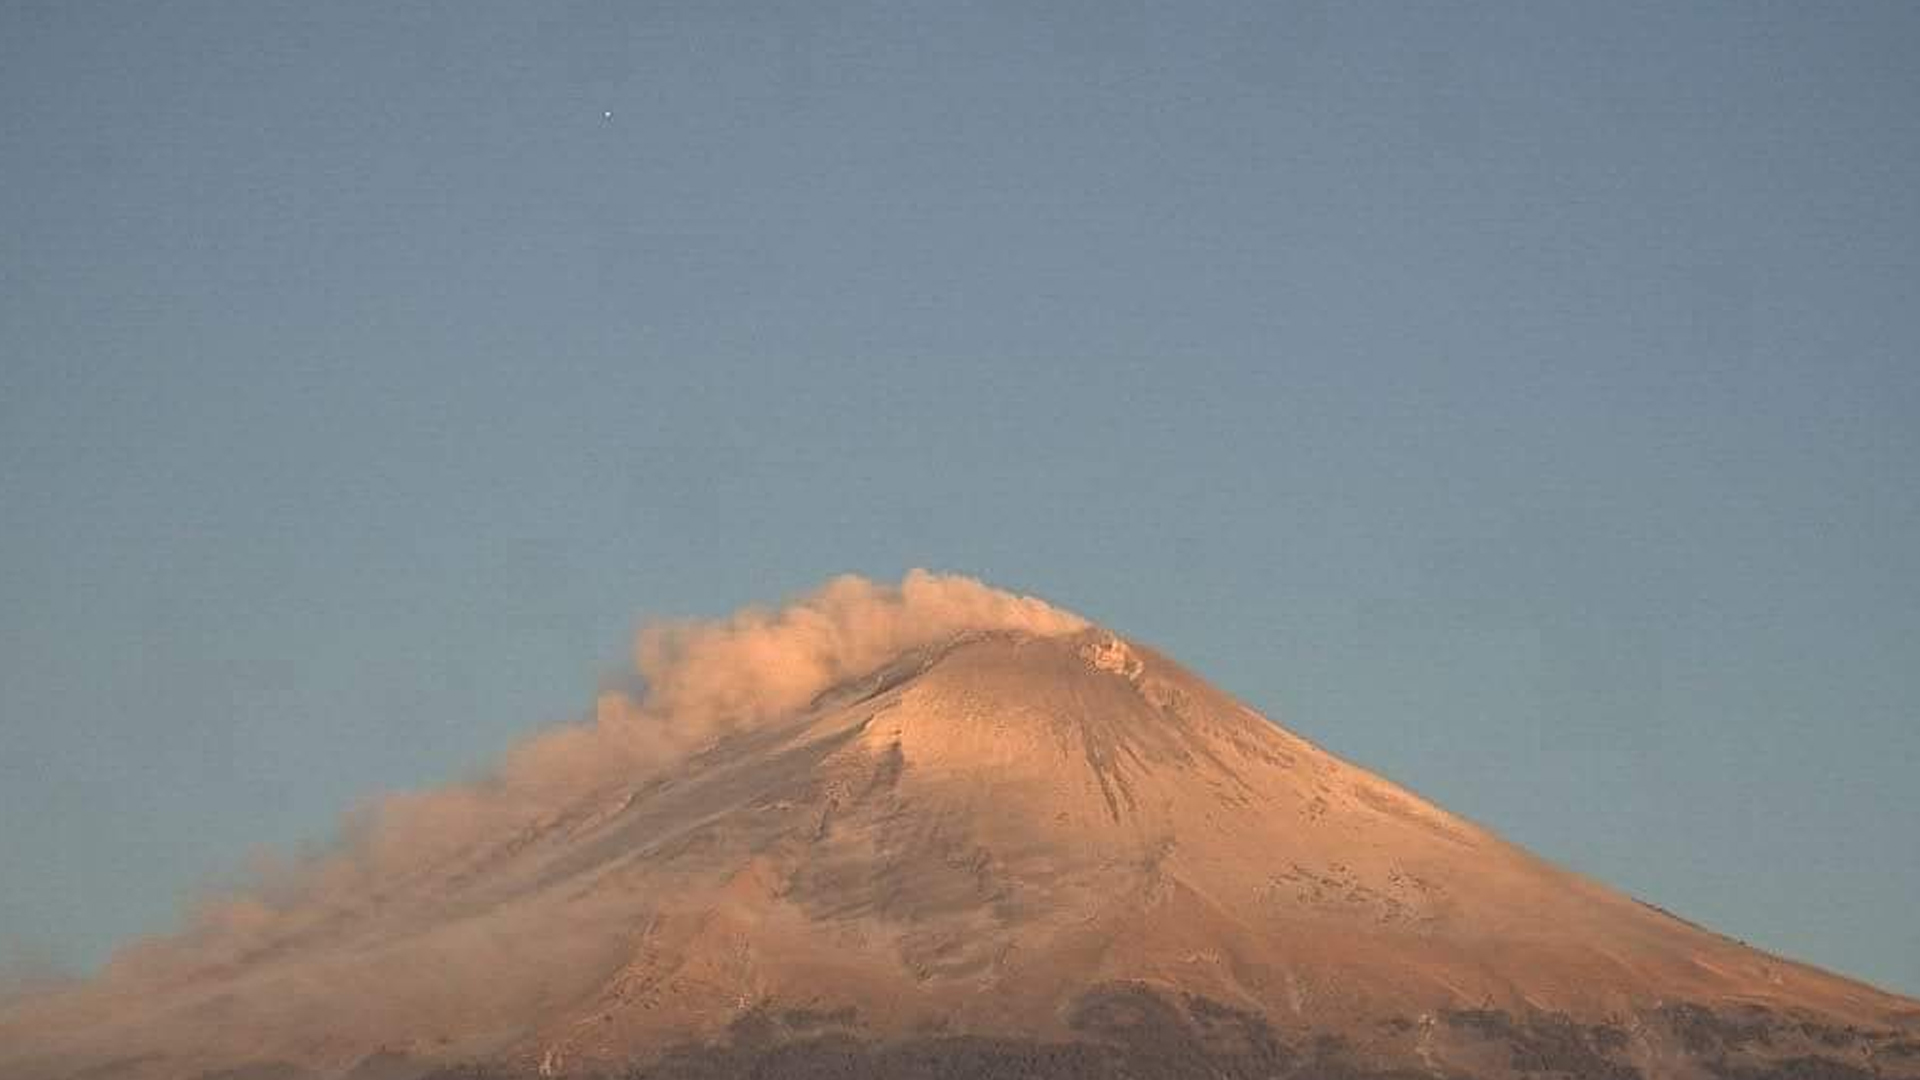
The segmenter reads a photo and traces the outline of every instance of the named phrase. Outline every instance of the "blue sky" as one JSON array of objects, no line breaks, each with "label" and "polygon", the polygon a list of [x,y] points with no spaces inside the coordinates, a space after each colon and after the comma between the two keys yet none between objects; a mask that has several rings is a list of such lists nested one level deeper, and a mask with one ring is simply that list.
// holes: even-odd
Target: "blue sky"
[{"label": "blue sky", "polygon": [[530,728],[583,714],[649,615],[720,613],[853,571],[884,579],[923,565],[1034,592],[1160,646],[1295,729],[1551,857],[1737,937],[1916,994],[1920,984],[1920,313],[1920,10],[1908,4],[1018,4],[803,4],[6,4],[0,23],[0,821],[0,959],[87,968],[127,935],[166,927],[193,891],[236,876],[250,849],[322,838],[355,799],[472,772]]}]

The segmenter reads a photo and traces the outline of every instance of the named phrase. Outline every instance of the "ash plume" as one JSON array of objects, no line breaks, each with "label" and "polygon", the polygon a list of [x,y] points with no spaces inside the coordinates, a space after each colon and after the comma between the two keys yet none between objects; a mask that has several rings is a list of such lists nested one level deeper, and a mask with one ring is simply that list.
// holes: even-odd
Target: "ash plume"
[{"label": "ash plume", "polygon": [[[334,843],[315,856],[258,858],[249,888],[201,900],[179,934],[134,943],[115,955],[104,976],[108,983],[133,984],[234,967],[300,943],[305,950],[330,927],[365,915],[372,905],[430,907],[441,898],[432,890],[408,894],[409,880],[444,881],[434,874],[485,846],[524,831],[595,790],[640,782],[717,737],[793,712],[827,689],[875,669],[901,653],[975,630],[1014,630],[1040,635],[1068,634],[1087,626],[1084,619],[1035,599],[998,590],[968,577],[913,570],[896,586],[847,574],[778,608],[748,608],[721,619],[677,621],[648,626],[639,632],[633,656],[643,691],[602,694],[592,720],[542,731],[513,748],[492,773],[476,781],[381,797],[348,814]],[[485,968],[464,953],[476,950],[487,963],[512,959],[517,947],[498,935],[448,946],[435,960],[456,970]],[[308,976],[324,980],[325,965],[315,965]]]}]

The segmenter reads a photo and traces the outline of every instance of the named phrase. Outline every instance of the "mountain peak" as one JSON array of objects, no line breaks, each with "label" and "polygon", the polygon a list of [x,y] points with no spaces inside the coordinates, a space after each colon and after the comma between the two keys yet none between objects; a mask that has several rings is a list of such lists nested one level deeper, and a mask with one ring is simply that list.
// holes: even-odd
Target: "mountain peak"
[{"label": "mountain peak", "polygon": [[[614,1073],[637,1064],[664,1077],[820,1067],[817,1053],[873,1075],[921,1075],[888,1055],[920,1054],[1064,1076],[1244,1074],[1652,1077],[1920,1075],[1920,1005],[1743,947],[1552,865],[1274,724],[1152,649],[1037,602],[929,575],[891,589],[841,581],[787,609],[675,629],[642,642],[648,696],[607,706],[594,724],[536,740],[488,782],[407,802],[277,896],[258,896],[95,984],[0,1016],[0,1076],[183,1080],[268,1060],[328,1080],[371,1066],[405,1080],[469,1059],[514,1076]],[[1841,1071],[1792,1073],[1801,1057]]]}]

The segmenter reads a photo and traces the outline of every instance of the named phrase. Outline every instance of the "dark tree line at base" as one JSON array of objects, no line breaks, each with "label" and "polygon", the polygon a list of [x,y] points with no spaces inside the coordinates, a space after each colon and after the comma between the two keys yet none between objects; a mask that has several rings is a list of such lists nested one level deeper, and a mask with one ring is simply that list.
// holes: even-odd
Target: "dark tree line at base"
[{"label": "dark tree line at base", "polygon": [[[1346,1038],[1330,1035],[1283,1037],[1264,1017],[1194,995],[1177,1001],[1139,986],[1118,986],[1087,994],[1069,1020],[1078,1037],[1059,1042],[946,1033],[880,1041],[854,1032],[851,1015],[756,1011],[735,1022],[726,1041],[675,1046],[657,1058],[604,1080],[1253,1080],[1483,1080],[1466,1072],[1439,1077],[1425,1069],[1368,1064]],[[1886,1076],[1920,1075],[1920,1049],[1893,1033],[1827,1027],[1754,1009],[1732,1016],[1698,1006],[1676,1004],[1654,1018],[1708,1073],[1724,1080],[1879,1080]],[[1554,1012],[1516,1016],[1495,1009],[1444,1012],[1439,1018],[1449,1037],[1484,1049],[1496,1075],[1557,1080],[1652,1080],[1626,1060],[1631,1036],[1622,1025],[1586,1025]],[[441,1069],[425,1080],[539,1080],[477,1065]],[[1405,1036],[1415,1026],[1403,1018],[1382,1027]],[[1885,1074],[1875,1058],[1897,1067]]]}]

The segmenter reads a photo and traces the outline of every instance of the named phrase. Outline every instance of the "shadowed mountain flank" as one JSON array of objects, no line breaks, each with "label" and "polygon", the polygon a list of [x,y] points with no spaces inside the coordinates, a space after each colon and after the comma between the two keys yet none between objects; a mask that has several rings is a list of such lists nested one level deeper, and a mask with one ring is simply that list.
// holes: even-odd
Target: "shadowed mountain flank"
[{"label": "shadowed mountain flank", "polygon": [[[759,696],[736,698],[706,673],[679,686],[709,722],[675,753],[611,771],[596,759],[569,788],[542,764],[540,799],[516,804],[508,825],[436,845],[334,888],[312,887],[235,925],[148,946],[90,984],[0,1012],[0,1080],[351,1080],[778,1077],[1591,1077],[1609,1080],[1920,1077],[1920,1004],[1751,949],[1554,866],[1275,725],[1152,650],[1066,616],[961,594],[1000,622],[921,635],[884,622],[882,636],[798,673],[762,673]],[[687,653],[785,664],[780,615],[747,624],[748,642],[691,635]],[[842,650],[848,629],[826,617],[798,621],[806,642]],[[740,701],[758,712],[739,723],[722,714]]]}]

